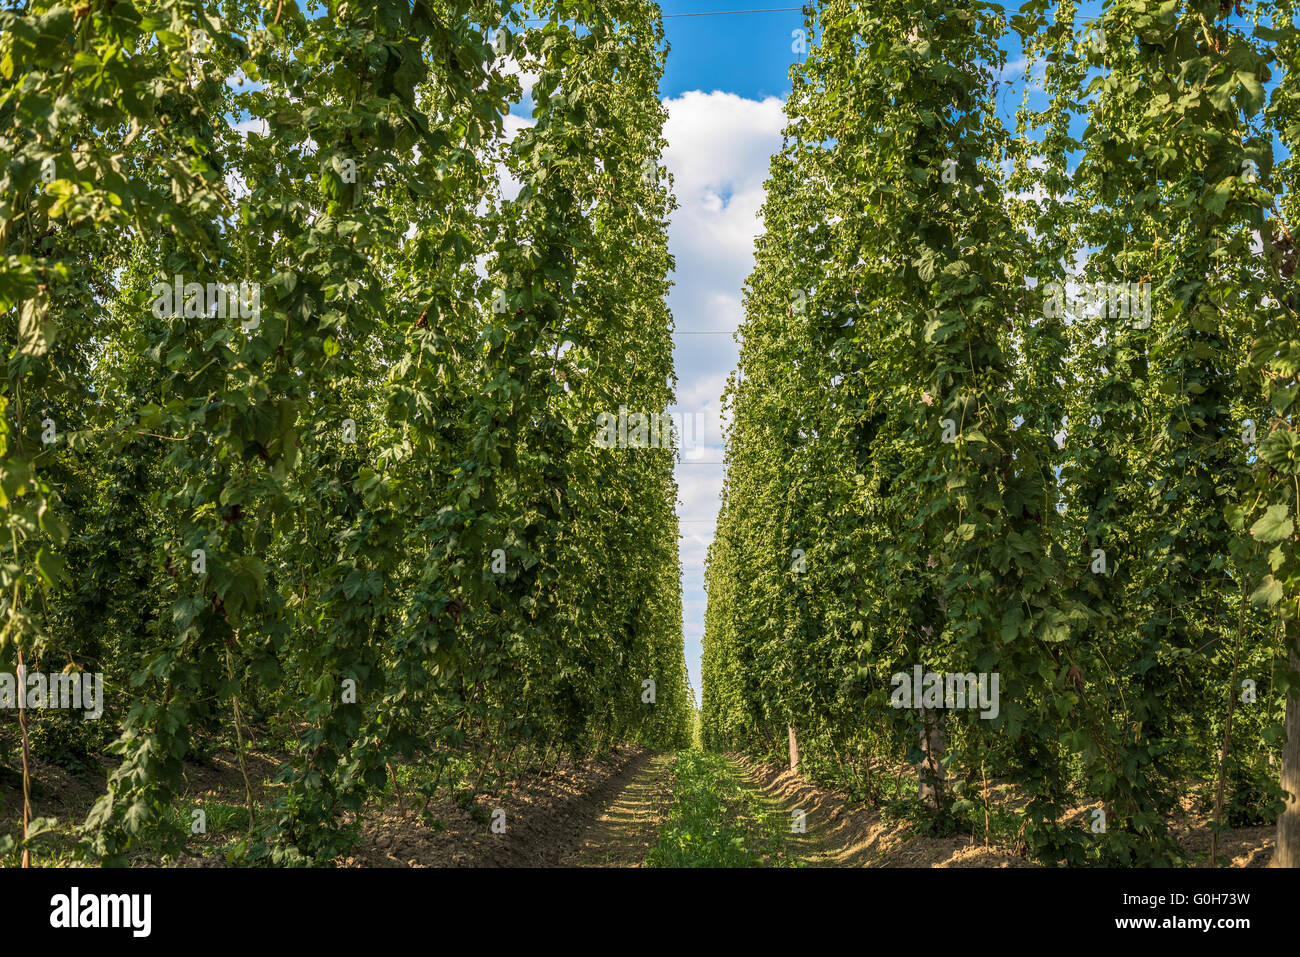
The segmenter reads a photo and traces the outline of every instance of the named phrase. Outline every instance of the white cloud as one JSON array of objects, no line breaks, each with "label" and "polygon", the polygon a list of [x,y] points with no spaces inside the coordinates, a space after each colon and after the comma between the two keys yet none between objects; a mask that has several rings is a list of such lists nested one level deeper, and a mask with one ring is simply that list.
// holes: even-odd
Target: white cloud
[{"label": "white cloud", "polygon": [[245,120],[233,123],[228,115],[226,118],[230,126],[242,137],[246,137],[250,131],[263,135],[267,135],[268,129],[265,119],[251,117]]},{"label": "white cloud", "polygon": [[704,607],[703,570],[708,544],[712,540],[723,480],[721,394],[738,356],[733,334],[743,316],[741,289],[753,266],[753,244],[762,227],[759,217],[771,154],[779,149],[785,120],[782,100],[770,97],[760,102],[724,92],[693,91],[664,101],[669,115],[663,131],[668,144],[663,157],[679,204],[669,227],[670,249],[677,261],[670,298],[676,329],[677,409],[690,414],[703,411],[708,416],[701,455],[695,460],[684,456],[676,471],[679,486],[684,626],[687,662],[693,688],[699,693]]},{"label": "white cloud", "polygon": [[[511,175],[504,164],[498,164],[497,169],[502,199],[511,200],[516,198],[522,187],[522,183]],[[511,114],[507,114],[503,119],[504,139],[508,142],[513,140],[520,130],[536,126],[536,120]]]},{"label": "white cloud", "polygon": [[526,69],[514,56],[503,56],[497,60],[497,67],[504,76],[514,76],[518,78],[522,91],[521,99],[515,108],[522,111],[531,112],[532,108],[532,90],[540,78],[540,73]]}]

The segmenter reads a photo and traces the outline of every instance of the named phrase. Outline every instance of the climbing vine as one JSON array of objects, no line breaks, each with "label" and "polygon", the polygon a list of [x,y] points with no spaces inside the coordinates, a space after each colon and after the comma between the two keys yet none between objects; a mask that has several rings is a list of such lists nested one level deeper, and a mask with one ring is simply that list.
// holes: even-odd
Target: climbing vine
[{"label": "climbing vine", "polygon": [[[1287,475],[1293,317],[1289,161],[1274,166],[1274,151],[1293,134],[1294,9],[1284,4],[1110,2],[1086,20],[1075,3],[1028,2],[1019,11],[918,0],[882,12],[830,0],[808,10],[815,49],[792,70],[785,148],[775,157],[741,334],[741,366],[727,393],[734,417],[718,536],[709,554],[702,718],[706,743],[783,756],[787,723],[803,765],[882,803],[900,797],[901,774],[910,765],[915,810],[931,829],[993,830],[1047,863],[1170,864],[1183,856],[1168,826],[1177,803],[1192,787],[1220,826],[1281,812],[1295,763],[1281,719],[1296,703],[1284,659],[1293,639],[1289,566],[1296,505]],[[947,693],[912,701],[912,672],[998,682],[992,708]],[[1009,119],[998,105],[1012,35],[1042,96]],[[989,783],[1014,788],[1015,804],[999,801]]]},{"label": "climbing vine", "polygon": [[[366,802],[416,779],[427,797],[627,743],[684,745],[692,715],[682,647],[672,450],[604,449],[594,443],[596,416],[624,404],[658,413],[673,401],[666,226],[673,199],[657,171],[664,113],[655,97],[665,52],[653,3],[340,2],[316,5],[123,1],[74,7],[42,2],[2,14],[0,132],[4,139],[0,312],[7,314],[1,503],[8,528],[0,662],[105,674],[117,765],[79,833],[86,860],[121,864],[142,845],[181,853],[191,832],[179,801],[187,766],[215,734],[233,742],[245,780],[249,825],[234,854],[279,865],[329,861],[351,847]],[[257,795],[244,756],[252,733],[270,724],[285,742],[276,789]],[[41,827],[27,810],[16,842],[26,847]]]}]

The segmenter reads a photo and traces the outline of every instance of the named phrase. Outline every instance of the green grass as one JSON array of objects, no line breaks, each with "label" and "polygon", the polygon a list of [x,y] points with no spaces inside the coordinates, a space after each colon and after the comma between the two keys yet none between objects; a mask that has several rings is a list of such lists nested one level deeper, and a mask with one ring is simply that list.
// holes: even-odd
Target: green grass
[{"label": "green grass", "polygon": [[754,867],[799,865],[787,853],[785,838],[791,824],[782,813],[773,810],[751,787],[744,784],[735,766],[720,755],[693,749],[680,753],[672,770],[674,805],[645,861],[650,867]]}]

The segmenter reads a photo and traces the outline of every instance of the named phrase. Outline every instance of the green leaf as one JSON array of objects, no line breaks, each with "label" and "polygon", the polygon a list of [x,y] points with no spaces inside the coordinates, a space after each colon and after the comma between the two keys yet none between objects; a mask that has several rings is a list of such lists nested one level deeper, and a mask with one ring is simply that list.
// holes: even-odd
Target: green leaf
[{"label": "green leaf", "polygon": [[35,563],[40,576],[47,586],[53,588],[62,580],[64,569],[64,563],[62,558],[52,553],[46,548],[40,548],[37,553]]},{"label": "green leaf", "polygon": [[27,840],[29,841],[43,834],[51,832],[56,828],[58,823],[56,818],[52,817],[38,817],[32,819],[28,825],[27,834]]},{"label": "green leaf", "polygon": [[1039,635],[1041,640],[1049,642],[1059,642],[1068,639],[1070,632],[1067,616],[1061,610],[1053,608],[1046,611],[1041,620]]},{"label": "green leaf", "polygon": [[34,356],[44,355],[52,344],[52,336],[48,335],[49,330],[46,325],[47,307],[43,299],[30,299],[24,302],[20,312],[18,332],[19,352],[25,355]]},{"label": "green leaf", "polygon": [[1284,592],[1282,584],[1270,574],[1264,577],[1261,584],[1251,595],[1251,601],[1255,606],[1268,607],[1274,605],[1283,597]]},{"label": "green leaf", "polygon": [[1272,407],[1276,413],[1280,416],[1284,415],[1295,399],[1300,388],[1300,384],[1294,384],[1277,390],[1272,399]]},{"label": "green leaf", "polygon": [[1253,73],[1240,71],[1235,75],[1243,90],[1242,105],[1247,117],[1254,115],[1264,103],[1265,95],[1263,85]]},{"label": "green leaf", "polygon": [[1285,504],[1276,504],[1268,507],[1264,515],[1251,526],[1250,533],[1258,542],[1273,542],[1288,538],[1293,534],[1294,526]]},{"label": "green leaf", "polygon": [[1230,197],[1236,180],[1236,176],[1227,176],[1203,195],[1202,204],[1206,210],[1218,214],[1223,212]]},{"label": "green leaf", "polygon": [[1285,428],[1279,428],[1270,433],[1259,446],[1259,456],[1282,475],[1300,475],[1300,434]]}]

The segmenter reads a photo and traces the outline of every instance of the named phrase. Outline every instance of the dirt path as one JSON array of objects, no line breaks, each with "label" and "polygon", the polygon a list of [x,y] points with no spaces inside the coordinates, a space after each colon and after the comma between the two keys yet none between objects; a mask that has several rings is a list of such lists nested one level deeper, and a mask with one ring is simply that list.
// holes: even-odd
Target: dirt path
[{"label": "dirt path", "polygon": [[668,754],[658,754],[640,766],[599,816],[585,829],[574,848],[560,862],[560,866],[579,867],[641,867],[667,812],[671,799],[668,770],[675,758]]}]

